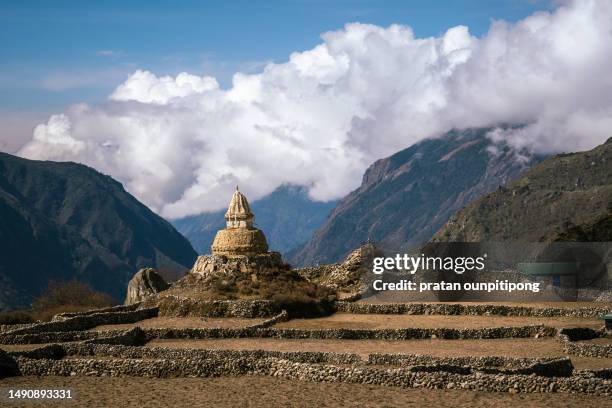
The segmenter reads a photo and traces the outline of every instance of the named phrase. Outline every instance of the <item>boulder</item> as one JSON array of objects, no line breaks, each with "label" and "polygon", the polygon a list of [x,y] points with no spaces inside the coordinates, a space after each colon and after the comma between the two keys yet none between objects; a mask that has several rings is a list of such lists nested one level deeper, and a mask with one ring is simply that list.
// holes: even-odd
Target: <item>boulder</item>
[{"label": "boulder", "polygon": [[167,289],[169,286],[161,276],[152,268],[145,268],[138,271],[128,283],[127,294],[124,304],[128,305],[140,302],[146,298],[157,293]]},{"label": "boulder", "polygon": [[17,363],[13,357],[6,352],[0,348],[0,378],[2,378],[19,375],[19,368]]}]

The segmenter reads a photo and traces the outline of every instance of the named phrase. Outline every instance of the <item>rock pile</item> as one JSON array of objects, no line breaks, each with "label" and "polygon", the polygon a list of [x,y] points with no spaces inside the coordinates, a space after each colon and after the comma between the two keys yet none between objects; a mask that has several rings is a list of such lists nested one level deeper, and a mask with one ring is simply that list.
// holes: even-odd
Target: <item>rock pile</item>
[{"label": "rock pile", "polygon": [[342,298],[357,297],[367,288],[364,279],[371,270],[371,263],[373,258],[380,253],[373,244],[369,243],[350,253],[342,263],[331,264],[297,269],[299,274],[310,281],[339,292]]}]

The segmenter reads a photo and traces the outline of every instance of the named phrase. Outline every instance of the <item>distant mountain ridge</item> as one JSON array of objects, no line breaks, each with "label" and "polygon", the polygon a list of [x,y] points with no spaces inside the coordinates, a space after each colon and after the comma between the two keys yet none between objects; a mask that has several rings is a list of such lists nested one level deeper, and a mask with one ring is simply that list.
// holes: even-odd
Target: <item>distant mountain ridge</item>
[{"label": "distant mountain ridge", "polygon": [[[255,221],[258,227],[265,233],[270,249],[285,254],[308,240],[317,228],[321,226],[337,201],[323,202],[315,202],[308,198],[308,190],[304,187],[288,185],[283,185],[265,197],[250,203],[255,216]],[[199,254],[209,254],[211,245],[217,231],[225,227],[224,215],[226,208],[218,211],[199,214],[170,221],[192,244]]]},{"label": "distant mountain ridge", "polygon": [[187,240],[166,221],[154,213],[124,190],[121,184],[109,177],[81,164],[28,160],[0,152],[0,308],[27,307],[31,299],[42,291],[50,280],[81,280],[119,300],[125,296],[127,282],[138,269],[149,266],[179,274],[191,267],[197,255]]},{"label": "distant mountain ridge", "polygon": [[483,240],[536,242],[545,241],[612,242],[612,137],[606,143],[586,152],[556,155],[547,159],[528,170],[522,177],[503,186],[491,193],[473,202],[454,216],[434,235],[433,240],[440,242],[460,241],[469,242],[478,242]]},{"label": "distant mountain ridge", "polygon": [[339,261],[354,249],[371,240],[382,249],[399,250],[416,246],[428,240],[447,220],[455,211],[510,180],[516,178],[533,163],[540,159],[525,151],[517,151],[504,144],[494,144],[487,136],[489,128],[454,130],[438,138],[424,140],[389,157],[376,161],[364,174],[361,186],[339,202],[323,225],[307,243],[293,252],[290,259],[295,265],[312,265]]}]

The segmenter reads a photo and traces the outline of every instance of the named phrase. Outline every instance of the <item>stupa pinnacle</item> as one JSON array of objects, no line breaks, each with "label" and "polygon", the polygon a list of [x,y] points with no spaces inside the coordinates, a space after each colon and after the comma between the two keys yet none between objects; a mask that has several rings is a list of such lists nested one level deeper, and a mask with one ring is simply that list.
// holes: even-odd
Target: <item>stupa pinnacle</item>
[{"label": "stupa pinnacle", "polygon": [[239,191],[239,187],[236,185],[236,190],[232,196],[227,210],[224,217],[227,224],[227,228],[238,228],[242,227],[247,228],[253,228],[254,216],[250,209],[249,203],[244,195]]},{"label": "stupa pinnacle", "polygon": [[262,231],[254,227],[254,215],[251,211],[247,198],[240,192],[237,185],[236,190],[232,196],[227,210],[225,214],[226,228],[218,231],[212,245],[212,255],[236,256],[253,255],[268,252],[268,247],[266,239]]}]

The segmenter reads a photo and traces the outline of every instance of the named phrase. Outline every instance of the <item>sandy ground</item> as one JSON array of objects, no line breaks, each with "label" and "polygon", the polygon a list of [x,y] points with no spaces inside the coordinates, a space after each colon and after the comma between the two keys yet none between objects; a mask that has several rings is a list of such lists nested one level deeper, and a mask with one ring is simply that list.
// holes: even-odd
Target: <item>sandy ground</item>
[{"label": "sandy ground", "polygon": [[[406,407],[444,406],[463,407],[560,407],[603,408],[612,406],[610,399],[605,397],[572,395],[568,394],[516,394],[475,392],[471,391],[406,389],[370,385],[335,383],[314,383],[259,376],[166,379],[90,377],[16,377],[0,380],[2,395],[0,402],[1,406],[76,407],[217,407]],[[42,401],[25,403],[9,401],[6,397],[8,388],[40,388],[71,389],[74,395],[74,400],[56,402]]]},{"label": "sandy ground", "polygon": [[[160,339],[149,342],[147,347],[192,348],[241,350],[300,351],[321,351],[355,353],[365,358],[372,353],[426,354],[443,357],[470,356],[483,356],[534,357],[560,357],[565,356],[561,345],[557,340],[548,338],[536,339],[451,340],[414,340],[398,341],[376,340],[291,339],[255,338],[243,338],[241,339],[203,339],[199,340],[177,339]],[[570,356],[574,365],[578,369],[595,369],[612,367],[612,358],[595,358]]]},{"label": "sandy ground", "polygon": [[328,317],[308,319],[294,319],[287,322],[276,324],[275,327],[282,328],[324,329],[331,328],[372,329],[413,328],[475,328],[508,326],[545,325],[556,327],[588,327],[596,329],[603,326],[603,322],[596,318],[554,317],[555,318],[529,317],[482,316],[476,316],[418,315],[356,314],[342,313],[337,313]]},{"label": "sandy ground", "polygon": [[127,324],[118,324],[98,326],[90,330],[98,331],[115,330],[123,330],[138,326],[142,328],[210,328],[214,327],[229,328],[239,328],[261,323],[267,319],[255,318],[251,319],[243,318],[214,318],[192,317],[155,317],[157,318],[146,319],[135,323]]},{"label": "sandy ground", "polygon": [[602,338],[598,338],[587,340],[582,341],[580,342],[596,344],[601,345],[612,345],[612,337],[606,337]]},{"label": "sandy ground", "polygon": [[[533,325],[542,324],[557,327],[590,327],[596,329],[603,326],[603,322],[595,318],[556,317],[552,318],[528,317],[484,316],[411,315],[390,315],[337,313],[328,317],[308,319],[295,319],[274,326],[281,328],[298,328],[313,329],[336,328],[366,329],[401,328],[421,327],[426,328],[472,328]],[[129,324],[102,325],[91,329],[95,331],[118,330],[127,329],[137,326],[144,328],[209,328],[213,327],[234,328],[245,327],[263,322],[266,319],[227,318],[170,317],[157,317]]]}]

